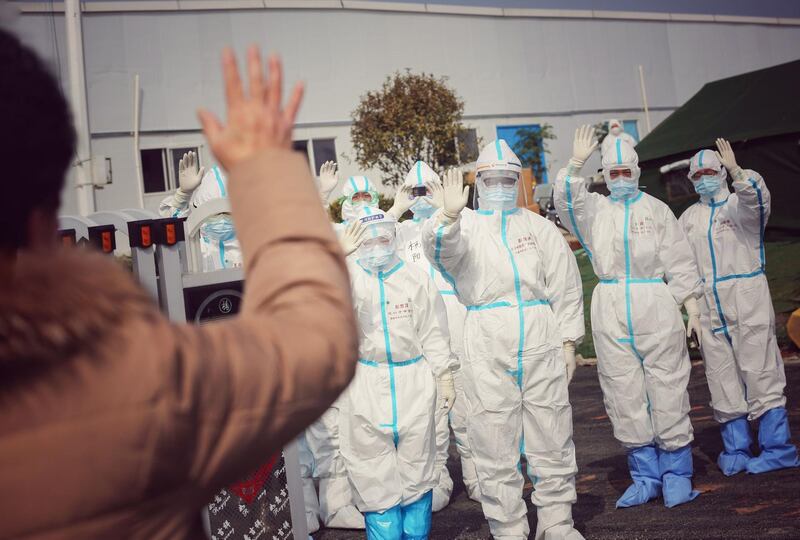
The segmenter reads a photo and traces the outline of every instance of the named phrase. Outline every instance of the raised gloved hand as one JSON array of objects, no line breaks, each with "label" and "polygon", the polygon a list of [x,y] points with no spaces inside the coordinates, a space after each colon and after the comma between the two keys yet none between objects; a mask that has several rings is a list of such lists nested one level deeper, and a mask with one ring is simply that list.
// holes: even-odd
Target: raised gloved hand
[{"label": "raised gloved hand", "polygon": [[326,202],[330,194],[336,187],[338,183],[337,167],[337,163],[333,161],[327,161],[321,166],[319,176],[319,189],[323,202]]},{"label": "raised gloved hand", "polygon": [[721,137],[716,140],[716,145],[719,151],[716,154],[719,160],[730,173],[734,180],[741,180],[741,176],[743,175],[743,171],[736,161],[735,155],[729,142]]},{"label": "raised gloved hand", "polygon": [[688,297],[684,303],[684,307],[686,310],[688,317],[686,330],[688,338],[692,339],[692,334],[694,334],[694,339],[696,339],[698,346],[701,344],[701,336],[700,313],[696,298],[692,297]]},{"label": "raised gloved hand", "polygon": [[456,168],[446,171],[443,180],[443,210],[441,216],[444,222],[453,223],[467,204],[469,196],[469,186],[464,186],[461,171]]},{"label": "raised gloved hand", "polygon": [[572,380],[577,365],[576,360],[576,345],[574,341],[564,341],[562,347],[566,368],[568,383]]},{"label": "raised gloved hand", "polygon": [[445,409],[449,412],[452,408],[456,397],[455,389],[452,372],[447,370],[437,378],[437,390],[438,398],[437,403],[439,407]]},{"label": "raised gloved hand", "polygon": [[354,252],[359,248],[363,241],[367,230],[359,220],[355,220],[348,224],[344,232],[340,238],[340,244],[345,255],[348,256]]},{"label": "raised gloved hand", "polygon": [[184,154],[179,163],[179,186],[175,196],[183,200],[187,200],[192,193],[200,184],[205,172],[205,167],[198,168],[197,154],[193,151]]},{"label": "raised gloved hand", "polygon": [[411,186],[400,185],[395,192],[393,205],[387,213],[391,214],[399,221],[402,215],[408,211],[414,202],[411,196]]},{"label": "raised gloved hand", "polygon": [[573,142],[573,153],[568,165],[568,171],[571,176],[579,173],[585,162],[591,155],[598,146],[593,126],[587,124],[580,127],[576,130]]},{"label": "raised gloved hand", "polygon": [[426,198],[431,205],[438,209],[443,207],[443,186],[436,182],[430,182],[426,184],[428,194]]}]

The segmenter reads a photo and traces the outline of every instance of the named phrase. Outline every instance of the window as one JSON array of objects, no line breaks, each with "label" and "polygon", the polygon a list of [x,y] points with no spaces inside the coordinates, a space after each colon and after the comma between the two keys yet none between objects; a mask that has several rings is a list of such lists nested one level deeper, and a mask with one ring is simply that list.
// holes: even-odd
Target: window
[{"label": "window", "polygon": [[198,147],[179,147],[175,148],[166,148],[144,149],[139,152],[142,166],[142,175],[144,187],[144,193],[161,193],[171,191],[178,187],[179,163],[184,154],[190,151],[198,152]]},{"label": "window", "polygon": [[661,174],[661,181],[665,184],[667,193],[667,201],[673,203],[685,201],[696,198],[696,193],[692,184],[687,176],[688,167],[680,167]]},{"label": "window", "polygon": [[293,150],[298,151],[305,154],[310,165],[313,164],[313,171],[316,176],[322,165],[327,161],[337,161],[334,138],[318,138],[320,139],[302,140],[293,141]]},{"label": "window", "polygon": [[637,143],[640,141],[638,129],[638,124],[637,120],[623,120],[623,131],[628,134],[632,136]]},{"label": "window", "polygon": [[[498,139],[505,139],[508,144],[515,153],[520,157],[523,167],[532,167],[535,177],[540,177],[541,183],[548,183],[548,176],[546,160],[546,149],[541,137],[537,135],[542,131],[542,126],[539,124],[523,125],[497,126],[496,130]],[[530,134],[535,134],[537,140],[535,145],[531,144]],[[539,148],[538,155],[532,153],[532,145]]]},{"label": "window", "polygon": [[459,130],[457,137],[458,146],[457,151],[459,162],[466,163],[476,161],[479,154],[478,142],[476,129],[470,128]]}]

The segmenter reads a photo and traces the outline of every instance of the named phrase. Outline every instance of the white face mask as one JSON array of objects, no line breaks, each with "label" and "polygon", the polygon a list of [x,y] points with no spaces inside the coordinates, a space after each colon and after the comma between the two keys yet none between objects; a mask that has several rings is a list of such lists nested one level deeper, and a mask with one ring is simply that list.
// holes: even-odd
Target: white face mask
[{"label": "white face mask", "polygon": [[622,132],[622,128],[619,126],[615,126],[610,129],[610,133],[615,136],[619,136]]},{"label": "white face mask", "polygon": [[418,197],[411,206],[411,210],[415,217],[419,219],[426,219],[430,217],[435,213],[436,209],[433,205],[428,202],[424,197]]},{"label": "white face mask", "polygon": [[517,186],[508,186],[499,185],[495,186],[482,186],[479,192],[480,202],[480,206],[486,209],[493,210],[509,210],[516,207],[517,195]]}]

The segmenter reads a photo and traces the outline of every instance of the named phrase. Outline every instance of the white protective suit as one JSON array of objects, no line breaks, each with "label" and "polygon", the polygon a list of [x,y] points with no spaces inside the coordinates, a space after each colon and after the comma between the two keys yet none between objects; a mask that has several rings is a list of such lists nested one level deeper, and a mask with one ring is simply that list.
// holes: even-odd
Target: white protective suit
[{"label": "white protective suit", "polygon": [[601,146],[601,155],[605,155],[610,150],[613,154],[616,144],[616,140],[620,139],[621,140],[632,148],[636,146],[637,142],[632,136],[624,131],[622,122],[616,119],[608,119],[608,126],[609,132],[603,140]]},{"label": "white protective suit", "polygon": [[[663,450],[672,451],[688,445],[694,438],[688,413],[690,408],[687,390],[691,368],[686,343],[686,333],[679,307],[687,298],[699,296],[701,285],[691,249],[673,213],[666,204],[638,190],[628,198],[618,200],[587,191],[583,177],[571,176],[566,168],[558,172],[555,188],[554,202],[562,222],[581,242],[600,281],[592,295],[591,314],[594,341],[598,357],[598,373],[607,412],[612,423],[615,437],[628,449],[654,444]],[[638,181],[638,157],[632,147],[617,140],[615,151],[604,154],[603,163],[604,175],[612,166],[629,167]]]},{"label": "white protective suit", "polygon": [[[359,362],[355,377],[347,392],[347,414],[340,415],[342,452],[359,510],[366,513],[385,512],[396,507],[411,505],[425,496],[436,486],[435,410],[437,391],[436,377],[458,366],[456,357],[451,353],[447,331],[441,327],[439,314],[445,310],[438,289],[425,272],[400,260],[395,254],[381,272],[348,259],[359,332]],[[387,218],[381,210],[371,210],[375,214]]]},{"label": "white protective suit", "polygon": [[[209,219],[200,228],[200,241],[203,264],[203,271],[207,272],[226,268],[241,267],[242,263],[241,251],[230,215],[222,214]],[[227,198],[227,180],[218,167],[216,165],[205,173],[199,186],[190,196],[183,196],[180,190],[164,199],[159,205],[159,214],[163,217],[188,217],[192,210],[213,199],[222,198]]]},{"label": "white protective suit", "polygon": [[301,433],[296,440],[298,451],[298,457],[300,465],[300,475],[302,483],[307,531],[311,534],[318,531],[320,526],[319,517],[319,503],[313,478],[314,468],[314,460],[307,443],[305,433]]},{"label": "white protective suit", "polygon": [[[323,524],[328,528],[365,529],[364,516],[356,509],[354,494],[348,478],[345,463],[340,451],[340,417],[348,398],[343,394],[320,418],[307,428],[305,435],[314,465],[314,478],[318,479],[319,487],[319,514]],[[376,209],[378,201],[377,191],[367,177],[363,176],[349,177],[343,189],[343,194],[346,198],[342,206],[342,212],[345,222],[332,225],[337,235],[342,235],[345,229],[345,223],[353,219],[365,205]],[[351,198],[357,192],[369,192],[373,199],[367,204],[353,205]],[[313,510],[306,504],[306,514]]]},{"label": "white protective suit", "polygon": [[775,316],[765,273],[764,231],[770,212],[770,193],[761,176],[752,170],[741,170],[741,176],[733,182],[735,193],[731,193],[725,180],[726,173],[714,151],[704,150],[695,155],[690,162],[690,175],[700,169],[714,169],[722,175],[721,188],[715,196],[703,198],[684,212],[679,221],[686,234],[703,277],[703,294],[705,301],[700,301],[702,331],[701,348],[704,359],[715,419],[721,424],[746,415],[753,421],[770,409],[785,406],[786,400],[783,393],[786,382],[783,364],[775,334]]},{"label": "white protective suit", "polygon": [[[477,475],[469,447],[466,424],[467,420],[467,406],[463,388],[463,370],[457,370],[454,375],[457,398],[449,415],[440,413],[441,409],[437,409],[436,433],[438,484],[433,493],[433,511],[436,512],[446,506],[452,494],[453,484],[446,465],[449,454],[450,440],[450,431],[447,418],[455,436],[456,447],[461,459],[463,481],[470,497],[477,501],[479,497],[477,482]],[[452,351],[462,363],[464,357],[463,332],[466,315],[466,308],[457,298],[451,284],[447,282],[441,274],[425,257],[422,247],[422,227],[427,218],[421,216],[424,212],[415,212],[415,204],[410,207],[415,217],[398,224],[397,229],[398,256],[408,263],[413,264],[427,273],[436,285],[444,301]],[[432,182],[441,185],[441,179],[426,163],[418,161],[409,172],[405,179],[405,185],[412,187],[420,187]]]},{"label": "white protective suit", "polygon": [[[468,434],[477,473],[482,507],[494,539],[528,539],[529,530],[526,506],[521,496],[524,482],[519,455],[525,454],[529,475],[536,486],[530,498],[537,507],[537,539],[576,539],[583,538],[573,527],[571,508],[576,499],[575,478],[577,470],[572,433],[572,417],[562,345],[563,341],[579,341],[584,335],[582,288],[576,261],[564,238],[552,222],[523,208],[500,211],[463,209],[453,223],[448,221],[441,210],[423,224],[422,237],[426,257],[436,266],[468,310],[464,330],[464,381],[469,411]],[[521,164],[503,139],[486,145],[477,160],[478,171],[509,171],[519,180]]]}]

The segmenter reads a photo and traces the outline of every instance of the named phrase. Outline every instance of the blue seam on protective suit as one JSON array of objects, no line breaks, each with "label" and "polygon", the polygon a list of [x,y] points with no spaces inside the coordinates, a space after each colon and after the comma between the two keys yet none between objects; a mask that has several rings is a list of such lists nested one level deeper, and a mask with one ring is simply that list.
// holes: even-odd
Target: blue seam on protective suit
[{"label": "blue seam on protective suit", "polygon": [[442,295],[454,295],[456,294],[455,291],[451,290],[439,290],[439,293]]},{"label": "blue seam on protective suit", "polygon": [[762,272],[765,269],[765,247],[764,243],[765,227],[765,214],[763,202],[762,192],[755,181],[752,178],[748,180],[752,186],[756,191],[759,205],[760,231],[760,259]]},{"label": "blue seam on protective suit", "polygon": [[503,159],[502,149],[500,143],[500,139],[499,139],[495,141],[495,147],[498,161]]},{"label": "blue seam on protective suit", "polygon": [[172,216],[173,218],[177,218],[181,212],[181,209],[175,209],[175,211]]},{"label": "blue seam on protective suit", "polygon": [[[415,364],[416,363],[423,359],[422,355],[407,360],[399,362],[394,362],[393,365],[395,367],[403,367]],[[359,358],[358,362],[364,365],[371,367],[381,367],[382,364],[378,362]]]},{"label": "blue seam on protective suit", "polygon": [[[663,278],[660,277],[656,278],[631,278],[626,280],[633,284],[658,283],[662,283],[664,282]],[[605,284],[615,284],[619,283],[620,279],[618,278],[611,278],[607,279],[600,279],[598,283]],[[621,279],[625,282],[625,277]]]},{"label": "blue seam on protective suit", "polygon": [[[714,249],[712,232],[716,207],[712,203],[711,207],[708,227],[707,232],[707,238],[712,267],[712,292],[721,324],[718,330],[723,332],[729,344],[732,348],[732,339],[728,331],[727,324],[722,307],[717,287],[718,280],[717,273],[716,258]],[[711,202],[714,202],[712,197]]]},{"label": "blue seam on protective suit", "polygon": [[567,205],[569,217],[577,238],[590,260],[592,259],[592,254],[590,250],[586,245],[579,229],[576,220],[574,213],[570,181],[570,175],[566,175],[566,191]]},{"label": "blue seam on protective suit", "polygon": [[357,191],[358,193],[358,189],[354,179],[355,178],[351,176],[348,180],[355,194]]},{"label": "blue seam on protective suit", "polygon": [[760,269],[753,272],[745,274],[732,274],[717,278],[717,283],[736,279],[743,279],[755,277],[764,274],[764,270]]},{"label": "blue seam on protective suit", "polygon": [[220,239],[219,244],[219,251],[221,264],[223,268],[226,268],[225,257],[225,252],[224,241]]},{"label": "blue seam on protective suit", "polygon": [[446,271],[441,261],[441,247],[444,230],[445,225],[440,225],[436,232],[435,252],[434,261],[443,278],[451,285],[456,293],[457,295],[457,289],[454,278]]},{"label": "blue seam on protective suit", "polygon": [[223,182],[220,175],[219,170],[217,166],[213,167],[213,169],[215,176],[217,181],[221,196],[223,198],[227,197],[226,190]]},{"label": "blue seam on protective suit", "polygon": [[620,165],[622,164],[621,145],[621,138],[617,138],[616,141],[617,164]]},{"label": "blue seam on protective suit", "polygon": [[634,337],[634,332],[632,320],[632,307],[630,291],[631,278],[630,243],[629,236],[630,214],[630,204],[635,201],[625,200],[625,209],[623,238],[625,261],[625,285],[626,313],[629,337],[631,348],[643,365],[643,358],[636,348]]},{"label": "blue seam on protective suit", "polygon": [[501,237],[504,245],[508,253],[514,275],[514,281],[515,293],[517,301],[519,322],[519,338],[517,356],[517,385],[520,390],[522,387],[522,376],[523,372],[522,365],[522,355],[524,348],[524,309],[521,291],[521,285],[519,271],[513,253],[508,244],[506,215],[504,212],[501,219]]},{"label": "blue seam on protective suit", "polygon": [[[493,303],[466,306],[467,311],[478,311],[506,307],[521,307],[518,305],[512,304],[507,301],[498,301]],[[540,305],[550,305],[549,301],[545,300],[540,300],[531,300],[523,301],[521,305],[523,308]]]},{"label": "blue seam on protective suit", "polygon": [[417,185],[422,187],[423,183],[421,169],[421,162],[419,161],[418,160],[416,169],[417,181]]},{"label": "blue seam on protective suit", "polygon": [[384,273],[379,271],[378,276],[382,324],[384,336],[384,342],[389,372],[390,389],[392,406],[392,422],[391,426],[393,434],[393,438],[395,449],[399,442],[397,401],[395,380],[394,373],[394,366],[392,358],[390,338],[388,330],[388,319],[386,311],[386,305],[384,281]]},{"label": "blue seam on protective suit", "polygon": [[703,164],[703,155],[705,151],[706,150],[701,150],[699,154],[698,161],[698,168],[702,168]]}]

